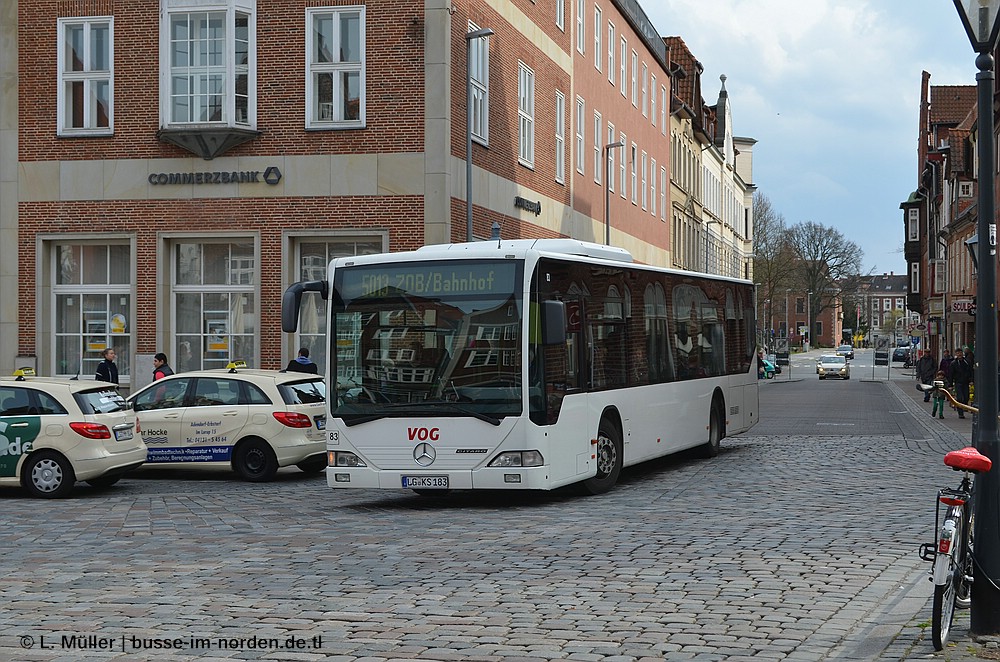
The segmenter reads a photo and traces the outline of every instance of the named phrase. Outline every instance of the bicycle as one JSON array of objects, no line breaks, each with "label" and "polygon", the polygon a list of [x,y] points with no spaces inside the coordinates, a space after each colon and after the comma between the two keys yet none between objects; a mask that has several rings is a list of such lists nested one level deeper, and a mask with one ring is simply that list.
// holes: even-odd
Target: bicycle
[{"label": "bicycle", "polygon": [[[972,496],[974,491],[974,475],[991,470],[992,461],[972,447],[948,452],[944,457],[944,464],[964,474],[958,488],[942,488],[938,490],[935,513],[936,542],[921,544],[920,558],[933,563],[930,573],[934,588],[932,611],[932,640],[935,650],[941,651],[947,643],[955,608],[966,609],[970,607],[974,565]],[[936,382],[924,390],[942,390],[956,407],[976,413],[979,409],[959,402],[945,390],[942,382]],[[942,505],[945,509],[942,520]]]}]

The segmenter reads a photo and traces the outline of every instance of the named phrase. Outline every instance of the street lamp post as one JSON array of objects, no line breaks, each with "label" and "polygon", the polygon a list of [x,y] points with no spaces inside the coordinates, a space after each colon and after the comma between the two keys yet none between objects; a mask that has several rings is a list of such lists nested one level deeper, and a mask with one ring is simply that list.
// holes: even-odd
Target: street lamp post
[{"label": "street lamp post", "polygon": [[811,316],[811,299],[813,292],[811,291],[807,291],[807,331],[805,351],[811,350],[812,332],[813,331]]},{"label": "street lamp post", "polygon": [[1000,440],[998,434],[997,334],[995,187],[994,149],[995,137],[993,100],[994,88],[994,55],[999,30],[1000,0],[953,0],[977,55],[977,91],[978,209],[977,230],[979,238],[976,331],[976,356],[978,363],[976,390],[979,412],[973,438],[976,448],[993,461],[993,469],[977,478],[974,501],[976,560],[971,596],[970,630],[974,634],[991,635],[1000,633],[1000,591],[996,582],[1000,581],[1000,472]]},{"label": "street lamp post", "polygon": [[472,194],[473,184],[472,143],[473,103],[472,74],[472,42],[477,39],[486,38],[494,34],[493,29],[485,28],[468,32],[465,36],[467,44],[467,65],[466,88],[467,113],[466,162],[466,240],[470,242],[473,240],[473,198]]},{"label": "street lamp post", "polygon": [[610,182],[613,175],[611,171],[610,158],[610,151],[611,149],[624,147],[624,142],[618,141],[604,146],[605,178],[605,207],[604,211],[606,231],[605,234],[605,244],[610,246],[610,218],[609,214],[610,198]]},{"label": "street lamp post", "polygon": [[785,337],[790,339],[791,335],[790,333],[789,320],[789,300],[790,288],[786,288],[785,309]]}]

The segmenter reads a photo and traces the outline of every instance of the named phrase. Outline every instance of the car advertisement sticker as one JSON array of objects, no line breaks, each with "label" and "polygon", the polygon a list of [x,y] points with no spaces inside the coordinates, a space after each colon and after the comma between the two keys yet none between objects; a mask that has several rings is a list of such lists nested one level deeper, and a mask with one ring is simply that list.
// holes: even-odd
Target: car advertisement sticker
[{"label": "car advertisement sticker", "polygon": [[22,455],[31,451],[40,431],[40,418],[36,416],[27,416],[23,417],[6,417],[0,421],[0,477],[11,477],[16,476],[17,467]]}]

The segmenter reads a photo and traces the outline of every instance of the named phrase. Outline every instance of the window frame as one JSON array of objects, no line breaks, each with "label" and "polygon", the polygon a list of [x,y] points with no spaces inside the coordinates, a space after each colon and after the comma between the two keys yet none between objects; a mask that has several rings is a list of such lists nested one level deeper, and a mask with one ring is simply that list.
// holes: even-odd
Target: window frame
[{"label": "window frame", "polygon": [[[57,136],[114,135],[114,16],[88,16],[86,17],[65,17],[57,19]],[[65,66],[67,55],[67,29],[76,26],[82,27],[84,40],[83,49],[85,60],[84,69],[77,71],[67,71]],[[68,84],[83,83],[83,126],[77,127],[67,126],[67,104],[70,96],[66,90]],[[109,70],[95,70],[88,68],[92,61],[93,30],[99,26],[106,26],[108,34],[108,50],[106,54]],[[98,126],[94,117],[94,108],[89,101],[95,101],[93,87],[103,82],[107,84],[107,126]]]},{"label": "window frame", "polygon": [[585,175],[585,159],[584,155],[585,147],[585,119],[586,115],[585,106],[585,101],[578,95],[576,99],[575,136],[575,148],[574,153],[575,168],[579,174]]},{"label": "window frame", "polygon": [[600,112],[594,110],[593,115],[594,143],[593,149],[594,155],[594,182],[599,185],[602,184],[603,178],[602,171],[601,154],[602,148],[603,120]]},{"label": "window frame", "polygon": [[555,97],[555,181],[561,184],[565,184],[565,124],[566,114],[565,94],[556,89]]},{"label": "window frame", "polygon": [[595,4],[594,9],[594,23],[595,59],[595,67],[597,71],[602,71],[603,45],[602,46],[603,30],[603,19],[601,7]]},{"label": "window frame", "polygon": [[[487,147],[489,146],[489,45],[490,39],[488,35],[476,39],[472,39],[469,45],[469,59],[474,66],[468,71],[471,88],[472,100],[472,122],[470,129],[473,141]],[[481,29],[476,24],[470,21],[468,25],[468,33]],[[475,75],[480,72],[485,80],[481,80]]]},{"label": "window frame", "polygon": [[523,62],[518,60],[518,93],[519,153],[518,160],[520,164],[530,168],[534,168],[534,71]]},{"label": "window frame", "polygon": [[576,44],[577,50],[581,55],[585,54],[585,43],[586,39],[585,32],[585,24],[586,20],[585,16],[586,12],[585,5],[585,0],[577,0],[577,35]]},{"label": "window frame", "polygon": [[[305,13],[305,124],[307,130],[336,130],[365,128],[367,124],[366,115],[366,64],[367,60],[366,37],[366,5],[345,5],[329,7],[307,7]],[[341,15],[357,13],[359,25],[358,46],[360,57],[359,62],[337,62],[317,63],[312,61],[315,34],[314,23],[319,15],[333,15],[335,22]],[[314,77],[319,74],[340,75],[354,73],[358,74],[359,97],[358,119],[338,118],[338,108],[342,109],[343,101],[335,97],[331,103],[330,119],[319,117],[319,105]],[[336,52],[340,50],[335,42],[331,51]],[[339,32],[334,31],[334,40],[339,39]],[[334,90],[338,89],[340,85],[334,85]]]},{"label": "window frame", "polygon": [[607,70],[609,83],[613,86],[615,85],[615,50],[617,47],[616,28],[613,22],[608,21],[608,65]]}]

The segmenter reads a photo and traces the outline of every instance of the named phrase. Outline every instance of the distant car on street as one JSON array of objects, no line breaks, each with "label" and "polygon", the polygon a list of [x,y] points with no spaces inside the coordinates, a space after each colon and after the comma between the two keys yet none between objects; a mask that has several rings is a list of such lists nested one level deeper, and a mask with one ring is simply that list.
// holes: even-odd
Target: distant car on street
[{"label": "distant car on street", "polygon": [[855,358],[854,353],[854,349],[850,344],[845,344],[837,347],[836,352],[837,355],[843,356],[848,359],[852,360]]},{"label": "distant car on street", "polygon": [[893,352],[892,357],[892,362],[900,362],[907,363],[909,359],[910,353],[909,347],[896,347]]},{"label": "distant car on street", "polygon": [[822,355],[817,364],[817,371],[820,380],[830,377],[835,377],[847,380],[850,379],[850,365],[845,356],[835,355]]},{"label": "distant car on street", "polygon": [[764,377],[767,379],[772,379],[779,370],[772,362],[766,359],[762,359],[763,366],[764,370]]}]

